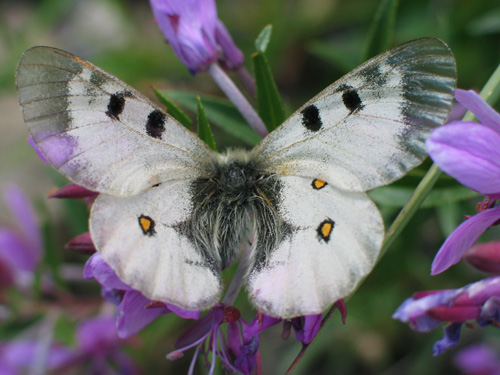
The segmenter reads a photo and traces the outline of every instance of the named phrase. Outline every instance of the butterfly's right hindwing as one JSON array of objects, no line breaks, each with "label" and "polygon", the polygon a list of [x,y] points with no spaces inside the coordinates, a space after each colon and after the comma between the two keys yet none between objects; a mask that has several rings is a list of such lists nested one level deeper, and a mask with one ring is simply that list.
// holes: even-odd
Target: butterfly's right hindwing
[{"label": "butterfly's right hindwing", "polygon": [[166,182],[132,197],[117,197],[101,194],[92,207],[90,225],[91,236],[102,257],[115,271],[121,280],[135,289],[139,290],[150,299],[171,303],[188,310],[200,310],[210,307],[218,301],[222,289],[218,266],[207,254],[203,254],[182,231],[182,223],[189,220],[193,209],[189,180]]},{"label": "butterfly's right hindwing", "polygon": [[279,189],[273,199],[274,207],[282,223],[276,233],[263,233],[258,228],[255,249],[255,263],[248,279],[248,289],[252,300],[259,310],[269,315],[284,318],[291,318],[304,315],[319,314],[335,301],[353,292],[364,276],[370,272],[376,261],[383,238],[384,228],[382,219],[377,208],[365,193],[342,191],[321,180],[291,176],[276,178]]},{"label": "butterfly's right hindwing", "polygon": [[94,191],[121,196],[133,195],[160,182],[173,179],[194,178],[200,174],[200,166],[210,151],[204,143],[134,89],[92,64],[64,51],[47,47],[34,47],[24,53],[17,70],[17,83],[24,119],[37,146],[52,165],[72,181]]}]

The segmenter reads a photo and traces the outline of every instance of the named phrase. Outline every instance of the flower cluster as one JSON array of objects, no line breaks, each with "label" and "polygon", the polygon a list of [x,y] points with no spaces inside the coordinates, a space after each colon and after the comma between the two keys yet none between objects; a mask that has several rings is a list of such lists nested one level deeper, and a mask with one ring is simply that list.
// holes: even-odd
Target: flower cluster
[{"label": "flower cluster", "polygon": [[[432,274],[437,274],[459,262],[462,258],[481,271],[500,274],[500,241],[495,241],[473,246],[478,239],[486,230],[500,221],[500,206],[496,203],[500,196],[500,115],[496,112],[474,91],[456,90],[455,99],[475,115],[480,122],[456,121],[432,131],[430,138],[426,143],[429,154],[440,168],[466,186],[486,196],[485,200],[478,205],[478,213],[467,218],[446,240],[438,252],[432,265]],[[420,292],[404,302],[392,317],[409,323],[414,330],[425,332],[433,329],[448,321],[443,339],[437,342],[434,347],[434,355],[439,354],[458,343],[462,324],[467,321],[475,320],[479,326],[498,325],[500,318],[500,276],[494,276],[468,285],[456,290],[447,290]]]}]

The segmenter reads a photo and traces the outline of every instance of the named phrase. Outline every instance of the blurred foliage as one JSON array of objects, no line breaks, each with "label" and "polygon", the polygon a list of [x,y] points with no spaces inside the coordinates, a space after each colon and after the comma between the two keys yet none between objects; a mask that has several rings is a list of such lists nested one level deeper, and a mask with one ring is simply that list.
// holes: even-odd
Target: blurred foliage
[{"label": "blurred foliage", "polygon": [[[362,57],[409,40],[427,36],[442,38],[456,55],[459,87],[480,90],[500,61],[500,7],[497,0],[402,0],[398,2],[363,0],[217,0],[219,15],[246,56],[246,67],[252,71],[251,54],[255,52],[255,40],[265,25],[272,24],[272,39],[263,41],[267,60],[288,115],[322,89],[362,62]],[[443,175],[421,210],[348,303],[347,323],[344,327],[336,314],[313,343],[293,374],[432,374],[457,373],[452,365],[453,349],[436,358],[432,357],[432,343],[443,335],[440,329],[427,334],[414,333],[408,326],[391,319],[392,312],[410,295],[419,290],[456,288],[485,276],[461,263],[439,276],[430,277],[430,265],[445,236],[461,222],[463,215],[474,214],[476,202],[480,200],[449,177]],[[34,45],[45,44],[62,48],[89,60],[152,97],[151,85],[158,88],[165,97],[187,111],[193,120],[196,116],[197,94],[202,96],[204,111],[213,127],[215,138],[220,149],[236,144],[247,147],[257,143],[258,137],[225,100],[207,75],[191,76],[165,43],[155,24],[147,1],[119,0],[3,0],[0,4],[0,98],[15,97],[14,71],[21,52]],[[165,361],[165,354],[172,350],[175,339],[190,323],[173,316],[166,316],[159,319],[140,334],[140,343],[128,352],[147,373],[187,373],[189,357],[172,362]],[[82,265],[86,257],[63,250],[63,243],[85,230],[88,212],[84,204],[69,201],[56,216],[44,209],[40,210],[52,255],[45,264],[57,274],[57,265],[63,262]],[[99,289],[95,283],[69,280],[64,287],[79,293],[79,305],[73,301],[56,325],[56,337],[65,343],[74,341],[72,328],[77,318],[97,312]],[[293,339],[282,341],[279,326],[261,335],[261,346],[264,374],[283,373],[301,348]],[[395,184],[371,193],[382,211],[387,227],[430,165],[426,163]],[[35,313],[16,310],[19,315],[6,320],[0,329],[1,338],[10,338],[41,318]],[[497,332],[491,329],[464,330],[461,345],[482,340],[493,340]],[[245,295],[241,295],[236,302],[246,319],[252,317],[251,307]],[[14,172],[28,157],[12,158],[12,153],[2,153],[0,159],[10,158]],[[498,228],[485,233],[485,239],[500,238]],[[20,306],[22,298],[12,292],[13,307]],[[64,182],[49,172],[54,185],[62,186]],[[46,191],[39,191],[38,200],[46,196]],[[2,174],[2,179],[17,178]]]}]

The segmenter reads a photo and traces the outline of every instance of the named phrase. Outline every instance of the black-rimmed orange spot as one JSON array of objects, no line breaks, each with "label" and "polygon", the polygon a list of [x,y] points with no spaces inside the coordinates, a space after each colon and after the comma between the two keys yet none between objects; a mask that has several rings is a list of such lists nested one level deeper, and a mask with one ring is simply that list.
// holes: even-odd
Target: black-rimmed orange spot
[{"label": "black-rimmed orange spot", "polygon": [[334,221],[330,219],[326,219],[318,226],[317,231],[319,238],[327,243],[330,239],[330,237],[335,225]]},{"label": "black-rimmed orange spot", "polygon": [[152,236],[156,233],[154,229],[155,228],[155,224],[154,220],[150,217],[149,216],[141,215],[138,219],[139,223],[144,235]]},{"label": "black-rimmed orange spot", "polygon": [[323,188],[327,185],[327,182],[318,179],[314,179],[312,183],[312,185],[313,189],[318,190],[322,189]]}]

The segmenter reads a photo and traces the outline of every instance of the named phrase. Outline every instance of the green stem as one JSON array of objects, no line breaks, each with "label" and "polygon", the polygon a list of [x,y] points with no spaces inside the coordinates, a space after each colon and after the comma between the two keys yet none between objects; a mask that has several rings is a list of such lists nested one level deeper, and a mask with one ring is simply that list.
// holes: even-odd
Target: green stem
[{"label": "green stem", "polygon": [[442,173],[437,165],[433,164],[430,168],[409,199],[387,231],[379,258],[383,256],[387,250],[393,243],[397,237],[402,231],[414,215],[431,190],[441,174]]}]

